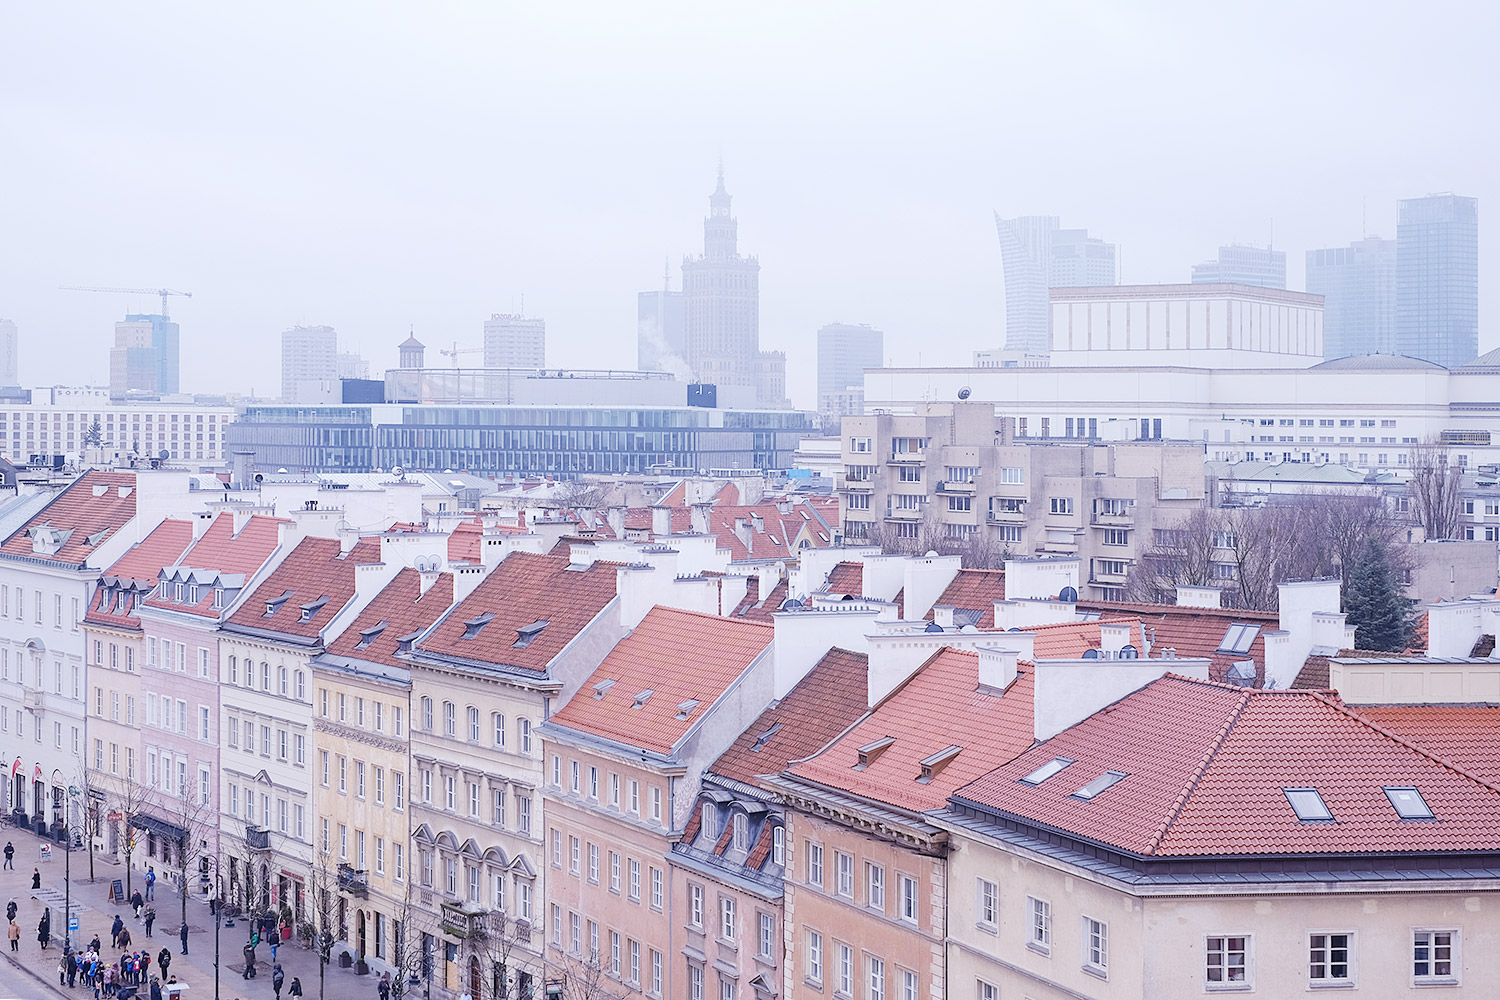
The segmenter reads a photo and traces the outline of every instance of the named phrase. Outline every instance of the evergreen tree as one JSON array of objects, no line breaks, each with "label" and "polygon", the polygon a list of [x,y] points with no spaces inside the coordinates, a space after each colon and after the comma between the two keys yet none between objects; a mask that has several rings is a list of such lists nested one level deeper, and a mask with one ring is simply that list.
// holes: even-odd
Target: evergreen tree
[{"label": "evergreen tree", "polygon": [[1409,605],[1402,593],[1384,546],[1372,539],[1367,541],[1363,551],[1346,576],[1344,583],[1343,606],[1349,621],[1356,629],[1356,646],[1361,649],[1395,652],[1404,652],[1409,641],[1412,623]]}]

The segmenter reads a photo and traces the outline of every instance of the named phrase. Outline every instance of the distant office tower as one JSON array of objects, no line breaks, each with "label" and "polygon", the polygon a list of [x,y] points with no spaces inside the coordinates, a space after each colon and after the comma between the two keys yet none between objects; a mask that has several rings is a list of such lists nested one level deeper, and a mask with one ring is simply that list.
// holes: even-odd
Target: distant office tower
[{"label": "distant office tower", "polygon": [[1401,201],[1397,241],[1396,352],[1451,367],[1469,362],[1477,356],[1478,286],[1478,244],[1477,199],[1445,194]]},{"label": "distant office tower", "polygon": [[282,369],[281,394],[283,400],[290,402],[312,401],[323,393],[328,385],[338,379],[337,340],[334,328],[327,326],[299,326],[284,331],[281,336]]},{"label": "distant office tower", "polygon": [[1116,285],[1116,246],[1088,235],[1087,230],[1060,230],[1058,216],[1032,216],[1003,219],[996,212],[995,219],[1002,250],[1006,300],[1006,349],[1044,354],[1048,350],[1049,288],[1060,287]]},{"label": "distant office tower", "polygon": [[819,412],[826,418],[850,415],[839,411],[852,405],[851,387],[863,390],[865,369],[882,367],[884,357],[882,332],[864,324],[856,325],[833,323],[819,329],[817,335],[818,362],[817,377],[817,404]]},{"label": "distant office tower", "polygon": [[1397,241],[1371,237],[1352,243],[1348,247],[1311,250],[1306,251],[1306,292],[1324,295],[1324,356],[1329,360],[1359,354],[1396,354],[1396,275]]},{"label": "distant office tower", "polygon": [[180,326],[163,315],[155,314],[127,314],[124,320],[128,323],[143,323],[148,325],[150,330],[150,347],[153,351],[156,370],[152,392],[162,395],[174,394],[180,391],[179,374],[179,352]]},{"label": "distant office tower", "polygon": [[1228,283],[1282,289],[1286,289],[1286,257],[1284,252],[1247,244],[1233,244],[1219,247],[1218,260],[1205,262],[1192,266],[1191,283]]},{"label": "distant office tower", "polygon": [[336,355],[336,376],[340,379],[368,379],[370,375],[370,363],[356,352],[341,352]]},{"label": "distant office tower", "polygon": [[686,360],[685,327],[685,296],[683,292],[670,290],[670,272],[664,275],[663,288],[638,293],[638,368],[647,371],[666,371],[685,379],[691,376]]},{"label": "distant office tower", "polygon": [[539,317],[529,317],[518,314],[500,314],[496,313],[483,323],[483,363],[485,368],[521,368],[540,369],[545,366],[545,321]]},{"label": "distant office tower", "polygon": [[8,319],[0,319],[0,386],[19,386],[18,363],[19,344],[17,327],[14,322]]},{"label": "distant office tower", "polygon": [[722,386],[756,386],[758,399],[775,392],[774,387],[764,394],[757,383],[757,367],[760,361],[758,309],[758,260],[740,255],[737,249],[737,221],[730,213],[731,197],[725,189],[722,167],[710,203],[710,213],[704,222],[704,252],[699,256],[685,258],[682,265],[685,304],[684,333],[685,357],[693,379]]},{"label": "distant office tower", "polygon": [[754,368],[756,395],[756,406],[779,409],[790,406],[786,391],[786,354],[782,351],[760,351],[757,355]]},{"label": "distant office tower", "polygon": [[160,368],[157,349],[153,345],[153,326],[147,319],[128,317],[126,321],[115,324],[115,341],[110,353],[110,396],[114,399],[124,399],[131,396],[159,397]]}]

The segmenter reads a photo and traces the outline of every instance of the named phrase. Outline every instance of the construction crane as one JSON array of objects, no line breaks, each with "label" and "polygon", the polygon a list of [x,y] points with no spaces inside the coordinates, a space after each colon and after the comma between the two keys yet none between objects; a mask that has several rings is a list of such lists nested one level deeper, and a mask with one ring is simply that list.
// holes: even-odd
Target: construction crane
[{"label": "construction crane", "polygon": [[458,359],[460,355],[478,353],[482,353],[484,348],[476,347],[472,347],[460,348],[455,340],[452,345],[452,349],[440,349],[439,353],[453,359],[452,366],[456,369],[460,367]]},{"label": "construction crane", "polygon": [[132,288],[85,286],[60,286],[61,290],[69,290],[125,294],[138,294],[159,295],[161,299],[161,314],[164,319],[169,319],[168,308],[168,297],[174,295],[192,298],[192,293],[163,288],[154,289],[146,288]]}]

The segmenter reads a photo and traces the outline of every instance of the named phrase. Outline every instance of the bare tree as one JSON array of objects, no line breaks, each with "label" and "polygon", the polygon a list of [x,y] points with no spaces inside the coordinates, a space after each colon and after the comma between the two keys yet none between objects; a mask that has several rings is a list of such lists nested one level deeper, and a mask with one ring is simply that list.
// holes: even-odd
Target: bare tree
[{"label": "bare tree", "polygon": [[1418,444],[1412,445],[1408,453],[1409,485],[1413,511],[1427,538],[1433,540],[1456,538],[1460,529],[1462,512],[1462,469],[1454,460],[1450,447],[1433,438],[1429,438]]},{"label": "bare tree", "polygon": [[415,930],[415,917],[419,911],[414,907],[412,880],[403,871],[404,891],[399,908],[392,914],[392,933],[389,962],[394,971],[390,995],[391,1000],[400,1000],[409,995],[417,984],[428,974],[427,959],[414,937],[421,932]]},{"label": "bare tree", "polygon": [[309,871],[308,889],[309,907],[308,917],[301,929],[303,942],[317,955],[319,972],[319,999],[324,1000],[326,986],[326,971],[331,958],[335,941],[338,884],[336,871],[331,867],[327,852],[317,852]]},{"label": "bare tree", "polygon": [[[127,899],[133,894],[133,873],[132,862],[136,844],[136,833],[133,822],[139,816],[153,812],[158,798],[157,789],[142,782],[123,778],[96,780],[89,778],[85,771],[85,789],[93,780],[93,787],[102,788],[106,796],[105,805],[109,812],[119,813],[123,833],[120,842],[125,868],[125,885]],[[90,866],[90,878],[93,879],[93,857],[91,846]],[[100,830],[107,829],[108,817],[100,825]]]},{"label": "bare tree", "polygon": [[181,893],[181,917],[184,924],[187,920],[187,901],[194,882],[202,884],[203,876],[207,875],[215,853],[210,846],[210,837],[217,841],[219,813],[211,802],[205,801],[195,788],[185,787],[178,790],[179,794],[163,801],[160,810],[179,831],[174,841]]}]

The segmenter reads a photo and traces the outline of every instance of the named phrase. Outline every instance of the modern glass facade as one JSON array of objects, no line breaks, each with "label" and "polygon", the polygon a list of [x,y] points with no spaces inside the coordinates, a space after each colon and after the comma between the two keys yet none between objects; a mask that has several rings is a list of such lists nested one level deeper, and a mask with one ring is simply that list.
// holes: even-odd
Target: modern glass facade
[{"label": "modern glass facade", "polygon": [[1397,240],[1397,305],[1396,336],[1398,353],[1431,361],[1449,368],[1468,363],[1477,356],[1478,286],[1478,246],[1477,199],[1444,194],[1401,201]]},{"label": "modern glass facade", "polygon": [[1306,251],[1306,290],[1324,296],[1324,357],[1330,360],[1353,355],[1377,353],[1392,354],[1396,352],[1395,320],[1396,310],[1396,241],[1373,237],[1352,243],[1349,247],[1311,250]]},{"label": "modern glass facade", "polygon": [[141,321],[151,323],[151,347],[155,352],[154,363],[156,368],[155,379],[156,392],[163,395],[175,394],[180,391],[179,371],[180,365],[180,326],[163,315],[151,314],[130,314],[126,316],[126,322]]},{"label": "modern glass facade", "polygon": [[727,411],[685,407],[667,408],[452,406],[385,406],[250,406],[227,432],[228,450],[251,450],[259,467],[315,472],[367,471],[398,466],[412,470],[455,469],[488,476],[550,475],[564,478],[593,473],[643,473],[660,466],[690,469],[785,469],[802,437],[813,432],[804,414],[793,411]]}]

